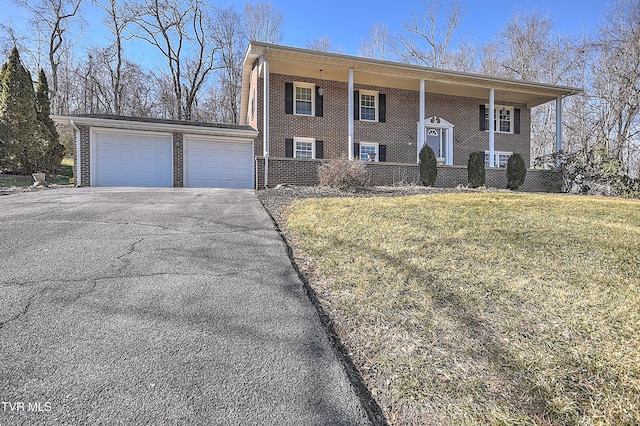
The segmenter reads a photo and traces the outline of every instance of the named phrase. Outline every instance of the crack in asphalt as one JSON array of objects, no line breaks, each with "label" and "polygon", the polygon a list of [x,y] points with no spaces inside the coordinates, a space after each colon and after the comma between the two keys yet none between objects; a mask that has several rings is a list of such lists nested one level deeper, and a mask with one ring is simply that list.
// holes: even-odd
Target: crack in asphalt
[{"label": "crack in asphalt", "polygon": [[[68,306],[76,302],[83,297],[96,291],[99,281],[128,278],[166,276],[172,275],[189,276],[224,277],[234,276],[251,271],[246,269],[241,272],[237,271],[220,274],[212,274],[192,273],[194,274],[158,272],[160,273],[124,275],[123,271],[133,263],[127,257],[135,253],[137,245],[143,242],[145,238],[143,237],[130,244],[127,252],[117,256],[116,259],[123,263],[116,271],[115,276],[110,276],[95,278],[73,279],[59,279],[35,281],[0,283],[0,287],[4,287],[17,286],[22,287],[34,284],[37,285],[47,281],[52,282],[57,282],[62,284],[69,283],[75,283],[91,281],[91,285],[87,290],[78,292],[65,306]],[[48,286],[35,292],[28,298],[26,303],[22,310],[7,320],[0,322],[0,330],[7,324],[13,322],[25,316],[28,312],[35,297],[42,293],[42,291],[50,289]]]},{"label": "crack in asphalt", "polygon": [[125,253],[116,257],[116,259],[122,262],[123,262],[123,264],[116,272],[117,275],[120,275],[127,267],[131,265],[131,261],[127,259],[125,259],[126,257],[131,255],[135,252],[136,248],[137,245],[143,241],[144,241],[144,238],[140,238],[139,240],[131,244],[127,253]]},{"label": "crack in asphalt", "polygon": [[12,317],[4,321],[0,321],[0,331],[7,324],[11,322],[15,321],[25,315],[28,311],[34,298],[41,292],[37,291],[28,298],[26,304],[21,311],[16,314]]}]

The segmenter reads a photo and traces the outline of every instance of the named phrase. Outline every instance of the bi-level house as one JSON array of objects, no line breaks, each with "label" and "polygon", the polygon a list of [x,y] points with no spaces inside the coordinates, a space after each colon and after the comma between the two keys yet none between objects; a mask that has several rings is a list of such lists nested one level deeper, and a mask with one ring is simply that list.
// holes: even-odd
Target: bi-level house
[{"label": "bi-level house", "polygon": [[256,42],[251,42],[245,58],[242,83],[241,124],[258,129],[259,135],[254,145],[256,188],[284,183],[311,185],[318,183],[317,169],[323,160],[344,156],[352,160],[367,161],[372,173],[372,184],[388,184],[416,181],[418,176],[418,154],[424,143],[432,147],[439,161],[439,182],[443,185],[466,184],[466,165],[471,152],[479,152],[484,156],[488,182],[496,176],[502,177],[509,156],[517,152],[530,164],[530,128],[531,108],[550,101],[557,104],[557,150],[562,148],[561,114],[563,98],[580,91],[580,89],[445,70]]}]

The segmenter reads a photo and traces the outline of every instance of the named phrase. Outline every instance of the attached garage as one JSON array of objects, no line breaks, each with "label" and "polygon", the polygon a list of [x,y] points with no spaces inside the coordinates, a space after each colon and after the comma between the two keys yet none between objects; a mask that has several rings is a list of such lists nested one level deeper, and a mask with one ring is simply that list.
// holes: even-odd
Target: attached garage
[{"label": "attached garage", "polygon": [[91,152],[92,163],[91,168],[92,174],[91,178],[92,186],[121,186],[144,187],[173,187],[173,143],[171,134],[163,133],[124,131],[109,129],[94,130],[92,135]]},{"label": "attached garage", "polygon": [[186,187],[205,187],[247,189],[253,188],[253,143],[239,143],[222,139],[193,136],[185,136],[185,158],[184,162],[185,176],[184,182]]},{"label": "attached garage", "polygon": [[102,115],[81,115],[77,116],[52,116],[55,122],[72,126],[76,135],[76,167],[75,174],[78,186],[184,187],[235,188],[249,189],[254,188],[254,141],[258,134],[257,130],[250,126],[222,125],[171,120]]}]

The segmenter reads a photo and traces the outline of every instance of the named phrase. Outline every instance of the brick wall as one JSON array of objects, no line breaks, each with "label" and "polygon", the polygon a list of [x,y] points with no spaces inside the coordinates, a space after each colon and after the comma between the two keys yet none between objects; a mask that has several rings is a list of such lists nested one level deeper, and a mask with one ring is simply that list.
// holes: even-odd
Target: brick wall
[{"label": "brick wall", "polygon": [[173,187],[183,187],[183,172],[184,168],[183,153],[183,133],[173,133]]},{"label": "brick wall", "polygon": [[[270,74],[270,157],[285,157],[285,138],[308,137],[324,141],[324,158],[337,158],[348,154],[348,83],[277,74]],[[354,142],[371,142],[387,145],[387,162],[404,163],[415,163],[417,155],[417,123],[419,119],[419,92],[415,91],[356,84],[354,90],[373,90],[386,95],[387,103],[386,123],[354,121]],[[454,124],[454,165],[466,166],[470,152],[489,150],[489,132],[479,130],[479,105],[488,103],[488,90],[486,99],[479,99],[430,93],[427,81],[425,99],[425,117],[438,116]],[[323,117],[298,116],[285,113],[285,83],[294,81],[313,83],[324,88]],[[530,111],[525,105],[502,102],[497,92],[496,103],[512,106],[521,110],[521,134],[511,134],[495,133],[495,150],[520,153],[528,165],[530,157]],[[255,148],[255,156],[262,156],[263,103],[262,98],[263,78],[257,80],[257,127],[260,131]]]},{"label": "brick wall", "polygon": [[90,177],[90,127],[86,126],[77,126],[80,131],[80,153],[81,175],[81,186],[91,186]]},{"label": "brick wall", "polygon": [[[305,160],[286,158],[269,158],[269,188],[281,184],[289,184],[305,186],[319,185],[318,171],[321,164],[329,160]],[[419,166],[415,164],[391,163],[365,163],[371,174],[370,184],[376,186],[393,186],[407,184],[415,184],[419,182]],[[559,188],[553,188],[558,177],[553,172],[545,170],[529,169],[523,185],[519,190],[525,192],[546,192],[559,191]],[[467,186],[467,170],[465,166],[439,166],[435,187],[455,187],[459,185]],[[506,169],[486,169],[486,177],[487,187],[498,188],[507,188]],[[256,189],[264,189],[264,157],[256,157]]]}]

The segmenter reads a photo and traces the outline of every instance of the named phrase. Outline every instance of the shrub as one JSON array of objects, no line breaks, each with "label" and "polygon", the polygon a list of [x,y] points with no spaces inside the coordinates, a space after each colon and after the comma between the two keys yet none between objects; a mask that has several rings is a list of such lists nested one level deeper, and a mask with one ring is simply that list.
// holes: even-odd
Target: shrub
[{"label": "shrub", "polygon": [[370,180],[370,175],[366,168],[365,163],[359,160],[351,161],[347,158],[343,156],[342,158],[335,158],[321,165],[319,172],[320,185],[339,189],[345,191],[353,192],[368,185]]},{"label": "shrub", "polygon": [[524,182],[526,174],[526,165],[521,155],[516,153],[509,157],[507,164],[507,188],[513,190],[517,190]]},{"label": "shrub", "polygon": [[426,186],[433,186],[436,180],[437,174],[437,161],[433,149],[426,144],[422,148],[419,154],[420,163],[419,167],[420,175],[420,181]]},{"label": "shrub", "polygon": [[605,149],[592,149],[588,151],[568,152],[560,152],[537,158],[534,166],[541,167],[561,173],[562,178],[563,192],[610,196],[618,196],[628,198],[640,198],[640,179],[628,176],[620,160],[611,156]]},{"label": "shrub", "polygon": [[467,171],[468,169],[468,182],[470,187],[475,188],[485,185],[486,173],[485,174],[484,160],[481,155],[477,152],[472,152],[469,157],[468,162]]}]

